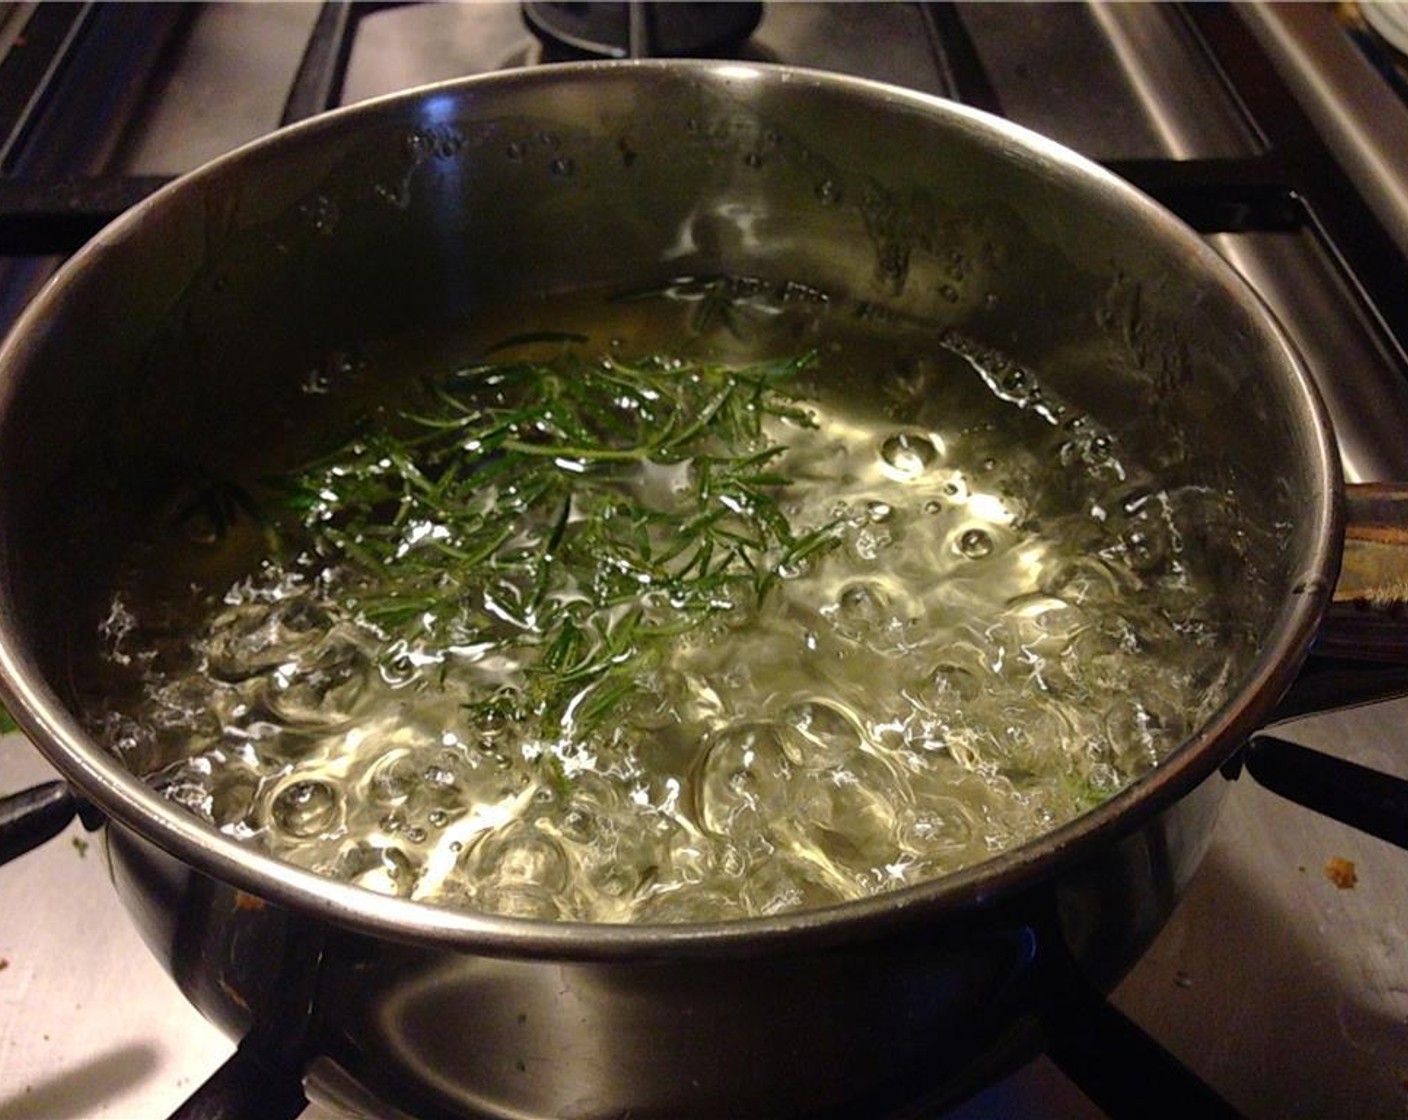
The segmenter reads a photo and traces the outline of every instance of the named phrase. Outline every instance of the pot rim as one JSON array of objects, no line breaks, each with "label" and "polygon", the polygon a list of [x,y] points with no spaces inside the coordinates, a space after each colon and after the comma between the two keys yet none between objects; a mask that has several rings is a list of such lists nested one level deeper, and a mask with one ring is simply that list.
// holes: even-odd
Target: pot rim
[{"label": "pot rim", "polygon": [[[887,110],[898,108],[943,118],[1055,179],[1095,181],[1114,204],[1137,214],[1157,238],[1193,258],[1225,295],[1250,307],[1272,342],[1297,405],[1294,416],[1321,483],[1303,515],[1314,527],[1308,564],[1238,691],[1190,738],[1156,768],[1066,825],[972,867],[933,880],[848,903],[768,917],[678,925],[635,925],[536,921],[470,913],[379,894],[284,863],[226,835],[161,797],[98,746],[49,689],[13,633],[8,612],[0,613],[0,695],[18,724],[67,780],[108,817],[200,871],[263,899],[355,930],[403,942],[471,950],[489,955],[591,960],[649,956],[743,956],[877,936],[887,930],[993,905],[1038,884],[1136,827],[1186,794],[1224,763],[1260,725],[1292,681],[1306,654],[1334,584],[1343,533],[1343,486],[1334,434],[1309,372],[1268,308],[1222,258],[1176,217],[1101,166],[1020,125],[944,99],[866,79],[776,64],[678,60],[632,60],[576,63],[482,75],[406,90],[332,111],[241,146],[168,185],[113,221],[74,256],[26,308],[0,350],[0,372],[20,363],[47,320],[58,315],[72,280],[179,193],[200,191],[208,180],[260,153],[295,147],[305,137],[375,115],[386,107],[484,86],[546,86],[595,74],[679,77],[736,87],[762,82],[841,91]],[[0,412],[11,394],[0,374]]]}]

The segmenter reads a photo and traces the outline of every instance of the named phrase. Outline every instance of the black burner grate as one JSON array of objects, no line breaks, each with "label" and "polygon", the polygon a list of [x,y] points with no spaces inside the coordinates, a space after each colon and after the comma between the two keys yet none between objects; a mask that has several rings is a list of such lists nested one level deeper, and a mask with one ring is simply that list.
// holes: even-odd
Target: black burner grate
[{"label": "black burner grate", "polygon": [[682,0],[665,4],[642,0],[630,3],[608,2],[541,2],[522,3],[523,20],[543,44],[546,61],[595,58],[612,59],[655,57],[701,57],[736,54],[756,28],[763,12],[761,3],[716,3]]}]

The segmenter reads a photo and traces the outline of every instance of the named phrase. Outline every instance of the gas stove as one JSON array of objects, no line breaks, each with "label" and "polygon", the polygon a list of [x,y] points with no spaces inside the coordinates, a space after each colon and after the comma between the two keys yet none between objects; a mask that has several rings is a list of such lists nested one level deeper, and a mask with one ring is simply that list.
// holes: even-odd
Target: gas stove
[{"label": "gas stove", "polygon": [[[62,258],[122,208],[223,151],[315,112],[427,82],[596,54],[623,58],[665,53],[744,58],[840,71],[943,95],[1008,116],[1102,162],[1180,214],[1241,271],[1282,319],[1316,375],[1335,423],[1350,480],[1408,479],[1408,161],[1402,59],[1354,5],[894,4],[330,4],[12,5],[0,18],[0,327],[8,323]],[[1281,800],[1245,778],[1233,782],[1206,861],[1167,928],[1113,994],[1112,1003],[1237,1113],[1254,1119],[1408,1114],[1408,856],[1390,845]],[[0,1120],[168,1116],[234,1049],[192,1010],[144,948],[106,880],[99,839],[79,827],[0,870]],[[1075,1120],[1124,1115],[1128,1108],[1042,1057],[930,1120],[1006,1116]],[[1408,778],[1401,746],[1408,701],[1390,701],[1285,724],[1282,736]],[[13,734],[0,741],[0,794],[53,775],[31,746]],[[329,1102],[313,1102],[305,1120],[343,1115]]]}]

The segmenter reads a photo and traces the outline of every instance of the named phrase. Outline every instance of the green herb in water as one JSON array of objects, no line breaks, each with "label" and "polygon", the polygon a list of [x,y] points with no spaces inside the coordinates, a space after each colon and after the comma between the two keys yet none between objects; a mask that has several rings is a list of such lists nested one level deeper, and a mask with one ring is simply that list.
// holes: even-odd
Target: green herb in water
[{"label": "green herb in water", "polygon": [[665,645],[727,613],[754,610],[781,573],[793,571],[837,541],[836,522],[795,526],[781,507],[789,481],[774,468],[785,447],[766,438],[765,425],[779,420],[803,429],[814,423],[797,396],[796,380],[809,358],[734,368],[661,358],[589,361],[570,355],[555,361],[477,365],[427,389],[424,401],[394,424],[358,437],[297,477],[288,498],[300,515],[303,547],[313,571],[337,570],[343,606],[387,638],[392,660],[488,644],[519,662],[522,674],[469,705],[476,714],[494,720],[533,721],[547,737],[584,732],[625,699]]}]

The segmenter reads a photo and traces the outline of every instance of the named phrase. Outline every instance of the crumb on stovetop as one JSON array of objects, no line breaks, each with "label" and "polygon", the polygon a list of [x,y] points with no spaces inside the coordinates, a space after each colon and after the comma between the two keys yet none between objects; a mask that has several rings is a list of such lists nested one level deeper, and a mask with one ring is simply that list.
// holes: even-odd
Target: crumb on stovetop
[{"label": "crumb on stovetop", "polygon": [[1332,857],[1326,863],[1324,869],[1325,876],[1338,888],[1342,890],[1353,889],[1357,883],[1356,867],[1353,861],[1339,857]]}]

